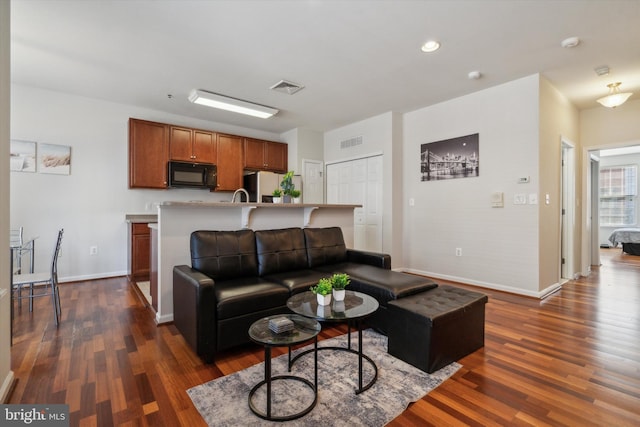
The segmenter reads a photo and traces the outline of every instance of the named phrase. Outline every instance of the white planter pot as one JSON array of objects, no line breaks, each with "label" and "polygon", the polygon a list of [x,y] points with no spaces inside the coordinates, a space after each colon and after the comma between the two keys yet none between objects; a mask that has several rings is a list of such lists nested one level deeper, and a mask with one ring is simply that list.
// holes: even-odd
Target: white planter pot
[{"label": "white planter pot", "polygon": [[294,204],[300,204],[301,202],[301,198],[299,197],[295,198],[292,199]]},{"label": "white planter pot", "polygon": [[280,203],[282,202],[282,198],[280,197],[273,197],[273,203]]},{"label": "white planter pot", "polygon": [[332,295],[330,294],[324,295],[316,294],[317,298],[318,305],[325,306],[330,304]]},{"label": "white planter pot", "polygon": [[332,292],[333,292],[333,296],[336,301],[343,301],[345,297],[345,290],[343,289],[333,289]]}]

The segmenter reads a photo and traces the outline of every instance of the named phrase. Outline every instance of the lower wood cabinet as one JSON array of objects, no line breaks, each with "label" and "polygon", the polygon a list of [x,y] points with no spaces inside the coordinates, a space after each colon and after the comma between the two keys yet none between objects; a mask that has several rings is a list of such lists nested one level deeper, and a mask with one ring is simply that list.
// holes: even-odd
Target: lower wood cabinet
[{"label": "lower wood cabinet", "polygon": [[150,230],[147,222],[143,223],[131,223],[129,249],[129,280],[134,282],[141,281],[145,281],[149,280],[150,268],[151,238]]}]

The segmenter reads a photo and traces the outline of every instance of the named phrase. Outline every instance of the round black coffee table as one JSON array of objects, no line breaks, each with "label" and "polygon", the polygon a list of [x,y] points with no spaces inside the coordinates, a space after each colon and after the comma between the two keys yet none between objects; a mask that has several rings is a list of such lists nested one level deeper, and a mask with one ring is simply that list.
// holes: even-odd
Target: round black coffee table
[{"label": "round black coffee table", "polygon": [[[254,386],[250,392],[248,398],[250,409],[258,416],[269,421],[287,421],[299,418],[310,412],[315,406],[317,402],[317,350],[315,354],[315,384],[305,378],[292,375],[283,375],[271,376],[271,347],[289,347],[289,372],[292,364],[291,351],[291,345],[299,344],[314,339],[314,349],[308,351],[313,353],[317,348],[317,336],[322,328],[316,320],[294,314],[282,314],[263,318],[253,323],[249,330],[249,337],[255,342],[265,347],[265,372],[264,379]],[[281,416],[273,415],[271,408],[271,383],[276,380],[292,380],[304,383],[313,391],[314,399],[307,407],[297,413]],[[268,327],[271,319],[285,317],[293,322],[293,329],[287,332],[275,333]],[[266,384],[267,388],[266,396],[267,396],[266,412],[261,411],[253,404],[253,397],[257,390]]]},{"label": "round black coffee table", "polygon": [[[316,295],[309,291],[294,295],[288,299],[287,304],[288,308],[295,313],[318,321],[337,322],[348,322],[347,347],[334,347],[330,346],[317,348],[317,350],[335,350],[351,352],[358,355],[358,387],[355,394],[362,393],[368,389],[376,382],[378,373],[376,364],[371,358],[363,353],[362,346],[362,321],[372,314],[379,308],[379,304],[375,298],[363,293],[352,291],[345,291],[345,300],[341,302],[333,300],[329,306],[318,306]],[[373,378],[363,386],[363,360],[368,361],[373,368],[374,372]],[[351,348],[351,326],[356,325],[358,332],[358,351]],[[309,350],[298,354],[291,360],[290,365],[300,357],[313,351]]]}]

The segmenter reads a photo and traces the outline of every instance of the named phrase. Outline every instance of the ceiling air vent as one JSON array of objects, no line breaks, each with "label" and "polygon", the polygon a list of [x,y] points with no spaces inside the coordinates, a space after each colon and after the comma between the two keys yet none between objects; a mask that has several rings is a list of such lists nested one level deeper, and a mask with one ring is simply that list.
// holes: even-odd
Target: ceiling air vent
[{"label": "ceiling air vent", "polygon": [[297,92],[304,88],[304,86],[292,82],[290,81],[282,80],[270,87],[270,89],[287,94],[292,95]]},{"label": "ceiling air vent", "polygon": [[351,138],[347,139],[340,142],[340,147],[341,149],[345,149],[360,145],[363,143],[363,137],[361,136]]}]

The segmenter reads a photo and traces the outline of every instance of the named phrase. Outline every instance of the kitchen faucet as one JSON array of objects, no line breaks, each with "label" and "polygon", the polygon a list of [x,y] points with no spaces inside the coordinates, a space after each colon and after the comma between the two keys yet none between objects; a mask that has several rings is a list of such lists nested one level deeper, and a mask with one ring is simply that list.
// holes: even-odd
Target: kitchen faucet
[{"label": "kitchen faucet", "polygon": [[[249,195],[247,191],[243,188],[238,188],[240,189],[235,190],[231,201],[233,203],[235,203],[236,195],[239,193],[244,193],[246,199],[246,203],[250,202],[249,201]],[[241,195],[240,198],[239,202],[241,202]]]}]

